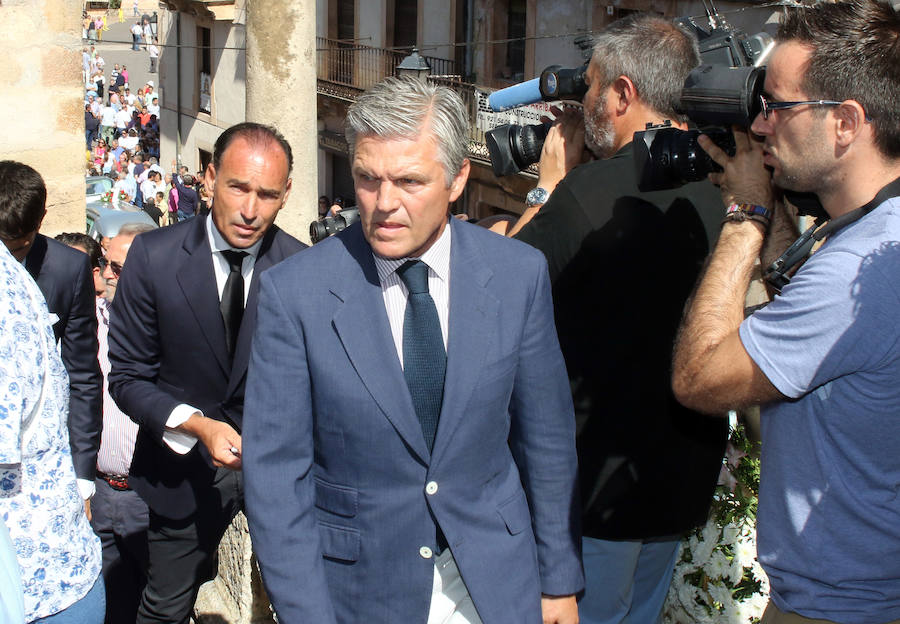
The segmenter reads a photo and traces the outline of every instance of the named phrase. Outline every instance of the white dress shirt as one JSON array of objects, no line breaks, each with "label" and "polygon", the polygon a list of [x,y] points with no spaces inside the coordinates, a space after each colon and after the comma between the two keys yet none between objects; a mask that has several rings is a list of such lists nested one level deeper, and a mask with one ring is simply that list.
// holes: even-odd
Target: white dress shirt
[{"label": "white dress shirt", "polygon": [[[233,250],[247,253],[243,260],[242,273],[244,281],[244,303],[246,304],[256,259],[262,243],[262,238],[249,248],[243,249],[234,249],[227,243],[213,223],[211,214],[206,217],[206,226],[209,243],[212,251],[211,256],[220,302],[230,269],[229,264],[221,252],[225,250]],[[200,410],[187,404],[181,404],[175,407],[166,422],[166,430],[163,434],[163,440],[171,449],[180,454],[186,454],[197,443],[197,438],[191,434],[174,430],[188,420],[192,414],[197,413],[203,415]]]}]

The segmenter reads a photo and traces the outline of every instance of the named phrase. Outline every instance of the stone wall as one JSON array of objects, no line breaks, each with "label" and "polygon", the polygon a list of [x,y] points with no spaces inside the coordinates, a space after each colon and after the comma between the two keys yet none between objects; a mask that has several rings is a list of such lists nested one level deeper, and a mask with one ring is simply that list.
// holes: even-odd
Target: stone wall
[{"label": "stone wall", "polygon": [[83,87],[81,77],[81,0],[0,0],[3,15],[0,24],[0,113],[5,128],[0,135],[0,159],[14,159],[29,164],[41,173],[48,187],[47,215],[40,231],[51,236],[63,231],[85,231],[85,160]]},{"label": "stone wall", "polygon": [[275,621],[270,607],[270,603],[263,586],[257,562],[252,550],[246,517],[240,512],[223,537],[218,550],[218,569],[216,578],[202,586],[195,609],[195,619],[201,624],[268,624]]}]

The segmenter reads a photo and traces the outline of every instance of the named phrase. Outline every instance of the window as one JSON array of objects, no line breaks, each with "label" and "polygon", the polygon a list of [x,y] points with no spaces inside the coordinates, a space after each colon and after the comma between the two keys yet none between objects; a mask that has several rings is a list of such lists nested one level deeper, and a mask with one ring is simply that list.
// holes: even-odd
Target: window
[{"label": "window", "polygon": [[418,18],[417,16],[418,0],[395,0],[394,6],[393,35],[393,47],[413,47],[417,45],[417,26]]},{"label": "window", "polygon": [[351,40],[355,39],[355,27],[354,0],[338,0],[337,29],[337,38],[341,40]]},{"label": "window", "polygon": [[200,166],[198,171],[205,173],[208,165],[212,162],[212,153],[206,150],[200,149],[198,147],[198,159]]},{"label": "window", "polygon": [[199,68],[197,89],[199,94],[199,101],[198,108],[200,112],[211,113],[211,74],[212,70],[211,47],[211,29],[204,27],[197,27],[197,36],[198,48],[197,52],[198,70]]},{"label": "window", "polygon": [[510,0],[507,25],[507,38],[512,40],[507,43],[506,56],[506,66],[512,74],[512,79],[517,82],[524,80],[525,55],[526,20],[526,0]]}]

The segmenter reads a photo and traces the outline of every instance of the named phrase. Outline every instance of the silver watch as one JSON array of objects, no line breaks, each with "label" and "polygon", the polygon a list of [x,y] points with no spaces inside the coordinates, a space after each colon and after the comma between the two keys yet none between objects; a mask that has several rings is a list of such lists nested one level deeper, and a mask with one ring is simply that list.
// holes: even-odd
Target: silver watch
[{"label": "silver watch", "polygon": [[541,205],[548,201],[550,194],[545,188],[538,186],[527,193],[525,200],[526,207],[531,207]]}]

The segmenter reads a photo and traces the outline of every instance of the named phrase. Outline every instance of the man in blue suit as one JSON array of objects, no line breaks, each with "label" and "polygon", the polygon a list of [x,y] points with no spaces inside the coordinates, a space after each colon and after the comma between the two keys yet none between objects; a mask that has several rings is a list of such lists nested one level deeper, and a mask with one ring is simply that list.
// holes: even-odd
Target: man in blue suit
[{"label": "man in blue suit", "polygon": [[244,448],[245,493],[251,533],[269,595],[281,622],[517,624],[577,623],[575,596],[582,588],[573,413],[567,378],[555,331],[546,262],[538,251],[449,217],[449,205],[460,196],[468,175],[466,110],[451,90],[393,77],[368,90],[350,109],[346,128],[361,221],[263,275],[258,320],[248,375]]},{"label": "man in blue suit", "polygon": [[212,577],[213,555],[223,532],[242,505],[241,438],[244,388],[261,273],[305,246],[272,224],[290,192],[292,158],[289,143],[270,127],[248,122],[228,128],[216,141],[213,160],[206,172],[206,185],[214,193],[211,215],[136,236],[129,251],[127,267],[110,267],[120,274],[109,326],[110,392],[119,407],[140,425],[127,485],[136,491],[150,508],[148,536],[149,568],[136,622],[187,623],[200,583]]}]

